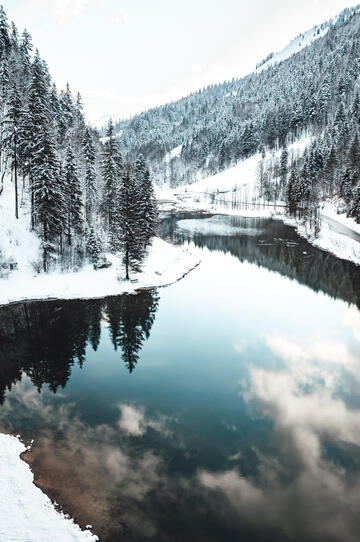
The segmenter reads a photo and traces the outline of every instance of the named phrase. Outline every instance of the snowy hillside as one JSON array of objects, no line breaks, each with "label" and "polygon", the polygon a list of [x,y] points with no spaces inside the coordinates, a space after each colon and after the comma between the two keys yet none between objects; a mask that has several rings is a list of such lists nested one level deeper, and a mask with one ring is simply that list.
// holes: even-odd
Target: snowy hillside
[{"label": "snowy hillside", "polygon": [[274,54],[270,55],[270,58],[264,62],[259,63],[255,71],[259,73],[264,70],[275,64],[285,60],[309,45],[326,34],[330,27],[332,21],[328,21],[314,27],[295,38],[286,46],[280,51]]},{"label": "snowy hillside", "polygon": [[255,154],[263,148],[274,150],[298,139],[301,133],[320,133],[333,120],[341,101],[351,105],[355,97],[358,78],[358,37],[360,29],[359,6],[345,10],[336,17],[311,28],[294,39],[278,53],[269,56],[251,73],[245,77],[209,86],[177,101],[151,109],[116,125],[115,131],[121,132],[120,144],[124,153],[133,156],[141,153],[149,164],[154,179],[160,185],[167,184],[171,187],[190,184],[199,180],[199,175],[204,177],[218,173]]},{"label": "snowy hillside", "polygon": [[346,9],[334,18],[315,26],[307,31],[294,38],[290,43],[277,53],[272,53],[263,61],[258,64],[255,71],[259,73],[265,69],[275,64],[287,59],[304,48],[310,45],[319,38],[323,37],[334,24],[347,21],[346,20],[349,16],[360,11],[360,6],[354,6],[356,7]]},{"label": "snowy hillside", "polygon": [[[249,195],[253,193],[257,183],[258,170],[261,159],[261,155],[257,153],[245,160],[241,161],[237,164],[215,175],[204,178],[192,184],[184,189],[190,193],[221,193],[223,195],[227,193],[231,196],[231,191],[236,187],[249,187]],[[307,135],[295,142],[288,147],[288,151],[291,158],[302,155],[306,147],[311,143],[312,137],[308,136]],[[265,161],[273,159],[278,159],[282,151],[278,151],[265,153]]]}]

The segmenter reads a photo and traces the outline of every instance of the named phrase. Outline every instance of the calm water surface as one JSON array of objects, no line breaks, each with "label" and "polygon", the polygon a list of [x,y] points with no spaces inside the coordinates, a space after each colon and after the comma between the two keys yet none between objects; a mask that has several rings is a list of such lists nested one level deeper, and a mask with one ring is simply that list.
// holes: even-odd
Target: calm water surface
[{"label": "calm water surface", "polygon": [[0,309],[0,428],[35,439],[33,450],[27,457],[39,484],[83,525],[92,524],[101,541],[205,541],[359,541],[360,526],[360,268],[313,248],[290,228],[276,221],[215,216],[202,218],[189,215],[167,216],[162,225],[163,236],[184,245],[201,256],[202,263],[182,281],[163,289],[100,300],[19,304]]}]

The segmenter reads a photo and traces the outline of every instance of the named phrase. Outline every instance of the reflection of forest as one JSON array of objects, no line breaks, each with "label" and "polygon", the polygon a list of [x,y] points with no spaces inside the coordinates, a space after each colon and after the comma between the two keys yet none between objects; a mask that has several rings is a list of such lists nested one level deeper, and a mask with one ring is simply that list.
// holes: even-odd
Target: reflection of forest
[{"label": "reflection of forest", "polygon": [[293,228],[285,225],[279,221],[264,219],[246,219],[239,217],[222,217],[232,225],[259,229],[259,236],[236,235],[232,237],[228,236],[193,234],[175,229],[178,220],[194,218],[192,214],[181,214],[165,219],[162,224],[163,235],[177,242],[192,241],[198,246],[230,253],[242,261],[246,261],[279,273],[311,288],[315,291],[321,291],[335,298],[339,298],[360,307],[360,267],[350,262],[339,259],[329,253],[319,250],[297,235]]},{"label": "reflection of forest", "polygon": [[65,387],[71,372],[71,367],[77,359],[81,367],[85,360],[86,345],[90,344],[95,351],[100,343],[102,321],[107,320],[111,338],[115,349],[121,348],[122,358],[131,373],[138,360],[143,343],[149,337],[151,328],[154,321],[159,299],[157,292],[148,290],[135,295],[126,295],[98,300],[82,300],[26,303],[7,306],[0,309],[0,404],[3,402],[6,388],[11,389],[12,384],[21,379],[21,373],[25,372],[39,390],[43,384],[48,384],[53,393],[60,387]]}]

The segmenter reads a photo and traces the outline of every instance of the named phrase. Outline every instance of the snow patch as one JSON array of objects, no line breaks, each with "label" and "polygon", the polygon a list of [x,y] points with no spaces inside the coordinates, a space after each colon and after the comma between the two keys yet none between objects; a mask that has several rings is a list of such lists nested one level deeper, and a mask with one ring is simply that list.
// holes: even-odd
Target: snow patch
[{"label": "snow patch", "polygon": [[169,161],[175,157],[179,156],[181,153],[183,144],[180,145],[174,148],[170,151],[164,156],[164,161],[168,163]]}]

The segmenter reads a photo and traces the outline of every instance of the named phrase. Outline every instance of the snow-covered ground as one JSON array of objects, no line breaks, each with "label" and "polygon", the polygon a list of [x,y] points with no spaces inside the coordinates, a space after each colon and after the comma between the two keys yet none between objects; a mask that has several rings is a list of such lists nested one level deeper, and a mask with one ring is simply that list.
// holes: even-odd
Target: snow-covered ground
[{"label": "snow-covered ground", "polygon": [[0,542],[93,542],[99,539],[88,530],[83,531],[71,519],[60,513],[55,509],[50,500],[33,482],[33,475],[28,465],[20,459],[19,455],[27,449],[15,436],[0,434]]},{"label": "snow-covered ground", "polygon": [[96,298],[125,293],[132,293],[139,289],[168,285],[180,279],[199,263],[199,259],[186,250],[166,242],[158,238],[154,239],[141,273],[130,275],[130,281],[122,278],[123,274],[119,258],[108,253],[107,257],[112,263],[111,267],[95,271],[90,264],[76,272],[66,273],[55,272],[46,274],[42,273],[38,275],[28,269],[21,269],[11,272],[7,278],[1,279],[0,300],[0,305],[23,300],[46,299],[53,298],[62,299],[85,298]]},{"label": "snow-covered ground", "polygon": [[92,265],[87,265],[78,271],[63,273],[57,271],[37,274],[31,262],[39,261],[40,254],[40,245],[39,238],[33,233],[29,231],[29,213],[26,207],[20,207],[20,216],[17,221],[14,216],[13,189],[12,183],[8,180],[3,192],[0,197],[0,260],[13,261],[18,264],[18,270],[10,272],[7,277],[0,278],[0,305],[23,300],[56,298],[60,299],[83,298],[94,298],[125,293],[133,293],[138,289],[168,285],[180,279],[199,263],[198,258],[181,248],[170,244],[158,238],[154,238],[146,259],[141,273],[135,274],[130,274],[130,281],[124,280],[124,272],[119,258],[110,254],[105,255],[112,263],[111,267],[95,271]]},{"label": "snow-covered ground", "polygon": [[333,200],[329,200],[325,202],[321,210],[321,215],[334,221],[344,226],[352,231],[358,233],[360,236],[360,224],[356,223],[354,219],[346,216],[346,213],[342,213],[338,214],[337,209],[339,202],[335,199]]},{"label": "snow-covered ground", "polygon": [[180,155],[182,150],[182,144],[174,148],[170,151],[164,156],[164,160],[165,162],[169,162],[171,159]]}]

